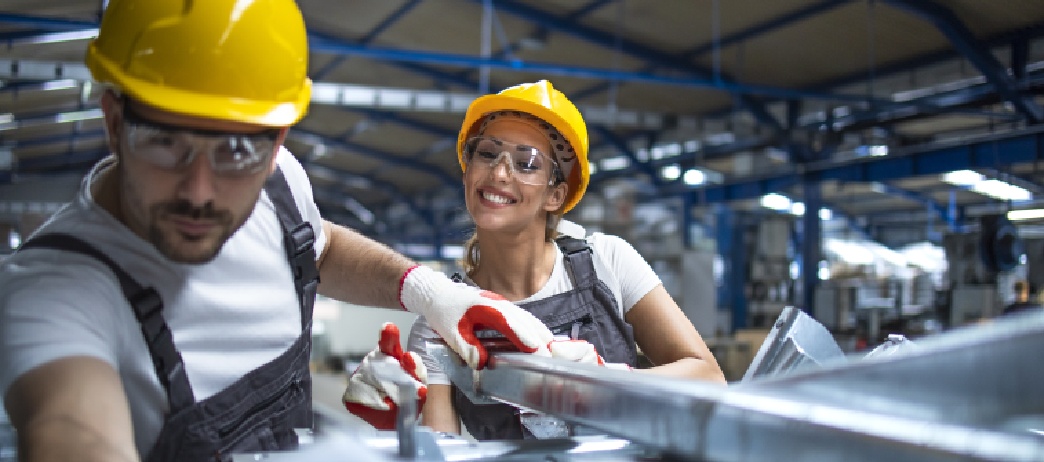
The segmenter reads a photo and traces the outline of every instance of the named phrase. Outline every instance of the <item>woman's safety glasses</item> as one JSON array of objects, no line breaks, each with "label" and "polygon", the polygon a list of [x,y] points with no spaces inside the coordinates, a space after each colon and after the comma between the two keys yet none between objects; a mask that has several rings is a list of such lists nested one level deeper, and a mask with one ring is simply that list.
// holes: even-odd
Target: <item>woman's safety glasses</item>
[{"label": "woman's safety glasses", "polygon": [[245,176],[255,174],[265,169],[276,149],[276,143],[280,130],[272,129],[250,134],[234,134],[215,131],[182,128],[144,119],[132,110],[128,104],[124,104],[123,117],[125,128],[125,134],[130,150],[137,156],[160,168],[176,170],[192,163],[201,146],[208,146],[207,156],[215,173],[224,176]]},{"label": "woman's safety glasses", "polygon": [[494,138],[481,136],[470,138],[465,144],[463,150],[463,158],[469,171],[473,169],[479,174],[487,174],[502,161],[506,161],[507,168],[515,179],[523,183],[533,185],[554,185],[560,175],[558,165],[551,157],[532,146],[512,143]]}]

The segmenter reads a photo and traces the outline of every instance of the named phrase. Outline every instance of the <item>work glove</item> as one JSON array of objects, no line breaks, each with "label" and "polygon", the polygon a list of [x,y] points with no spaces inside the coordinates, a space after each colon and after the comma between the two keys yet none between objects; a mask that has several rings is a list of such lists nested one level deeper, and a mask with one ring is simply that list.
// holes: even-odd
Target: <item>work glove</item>
[{"label": "work glove", "polygon": [[574,340],[570,339],[560,340],[556,339],[549,344],[549,350],[552,357],[580,363],[591,364],[602,366],[613,369],[626,370],[632,370],[631,366],[625,363],[607,363],[597,352],[594,345],[584,340]]},{"label": "work glove", "polygon": [[551,331],[536,317],[497,294],[453,281],[441,273],[424,266],[419,265],[411,268],[404,274],[400,286],[400,304],[408,311],[424,316],[427,322],[472,369],[481,369],[486,366],[489,355],[476,336],[475,330],[493,329],[507,338],[519,351],[549,356],[547,345],[553,338]]},{"label": "work glove", "polygon": [[395,429],[400,397],[397,384],[377,374],[383,366],[386,370],[392,367],[399,367],[417,384],[418,414],[423,408],[427,395],[426,379],[426,369],[418,354],[411,352],[406,352],[401,348],[399,328],[391,322],[382,325],[378,347],[366,355],[358,367],[351,375],[342,399],[347,410],[380,430],[391,430]]}]

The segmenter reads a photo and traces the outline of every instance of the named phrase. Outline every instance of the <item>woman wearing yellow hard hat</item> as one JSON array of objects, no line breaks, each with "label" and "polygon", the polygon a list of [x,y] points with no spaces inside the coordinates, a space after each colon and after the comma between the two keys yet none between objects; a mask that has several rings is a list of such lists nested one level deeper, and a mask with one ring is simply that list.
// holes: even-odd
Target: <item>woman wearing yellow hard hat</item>
[{"label": "woman wearing yellow hard hat", "polygon": [[[596,232],[587,236],[581,227],[560,219],[581,200],[589,180],[587,128],[578,109],[546,80],[514,86],[476,99],[468,109],[458,138],[457,153],[462,168],[466,206],[476,225],[474,236],[466,243],[463,282],[500,294],[528,310],[548,326],[557,337],[548,347],[551,356],[627,370],[638,366],[637,344],[653,366],[639,372],[725,383],[724,376],[704,341],[664,288],[648,263],[624,239]],[[411,332],[409,350],[419,355],[426,366],[429,389],[423,412],[424,424],[438,431],[459,433],[461,420],[471,435],[481,440],[565,436],[559,431],[546,432],[546,428],[566,429],[565,425],[546,425],[547,417],[533,415],[504,404],[473,404],[463,393],[451,387],[447,376],[425,350],[424,342],[435,336],[420,317]]]}]

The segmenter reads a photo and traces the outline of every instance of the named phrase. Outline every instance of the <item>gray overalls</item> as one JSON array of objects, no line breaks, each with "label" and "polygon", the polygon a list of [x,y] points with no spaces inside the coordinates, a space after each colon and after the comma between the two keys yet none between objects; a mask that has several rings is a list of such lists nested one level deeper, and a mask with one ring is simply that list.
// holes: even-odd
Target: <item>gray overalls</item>
[{"label": "gray overalls", "polygon": [[[566,268],[572,276],[575,289],[548,298],[519,305],[539,318],[555,335],[567,335],[573,339],[581,339],[592,343],[606,362],[626,363],[634,367],[637,363],[637,353],[632,328],[622,317],[613,294],[603,282],[597,278],[592,259],[592,251],[585,241],[566,236],[555,239],[564,254]],[[533,434],[521,422],[518,409],[506,404],[474,404],[455,386],[453,392],[453,405],[469,433],[479,440],[535,438]]]},{"label": "gray overalls", "polygon": [[318,281],[314,249],[314,232],[308,222],[303,221],[282,172],[277,169],[264,187],[273,202],[284,233],[284,245],[294,278],[300,304],[302,331],[292,346],[275,359],[255,369],[218,393],[200,402],[195,401],[180,352],[174,344],[171,333],[162,315],[163,305],[157,292],[152,287],[143,287],[104,254],[88,243],[66,234],[45,234],[32,237],[21,248],[50,248],[82,253],[105,263],[117,277],[125,296],[135,311],[159,379],[168,395],[169,411],[158,439],[145,458],[147,462],[176,461],[230,461],[233,453],[294,449],[298,444],[295,428],[312,428],[311,381],[309,367],[312,312]]}]

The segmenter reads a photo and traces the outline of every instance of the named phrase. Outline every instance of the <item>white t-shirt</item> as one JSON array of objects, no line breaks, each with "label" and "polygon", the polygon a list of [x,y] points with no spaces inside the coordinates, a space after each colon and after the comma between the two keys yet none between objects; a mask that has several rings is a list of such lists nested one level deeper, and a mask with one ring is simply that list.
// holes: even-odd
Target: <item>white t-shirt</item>
[{"label": "white t-shirt", "polygon": [[[208,398],[257,367],[272,360],[288,348],[301,333],[299,304],[283,245],[283,234],[272,203],[264,191],[249,218],[229,239],[212,262],[199,265],[173,263],[94,202],[89,188],[93,178],[114,163],[111,157],[99,162],[84,180],[76,200],[65,206],[40,228],[40,233],[62,232],[76,235],[106,254],[142,285],[155,287],[164,302],[164,316],[183,359],[196,400]],[[4,394],[14,380],[31,369],[56,359],[72,356],[91,356],[108,362],[119,372],[130,406],[139,454],[146,455],[158,436],[168,407],[166,394],[158,380],[139,325],[111,270],[101,262],[82,254],[48,249],[27,249],[16,253],[0,264],[0,389]],[[297,207],[316,232],[315,250],[318,257],[326,243],[306,172],[290,152],[281,148],[277,160],[294,195]]]},{"label": "white t-shirt", "polygon": [[[592,250],[592,259],[597,277],[609,288],[621,311],[621,317],[661,282],[651,267],[629,243],[616,236],[599,233],[594,233],[586,238]],[[420,355],[427,369],[428,384],[447,385],[451,383],[434,358],[428,354],[424,346],[426,341],[440,338],[430,327],[423,317],[418,317],[412,328],[406,348]],[[556,262],[548,281],[539,291],[527,298],[516,302],[520,304],[544,299],[555,295],[573,290],[574,284],[565,266],[563,255],[560,248],[556,244]],[[476,285],[469,279],[464,280],[470,285]]]}]

